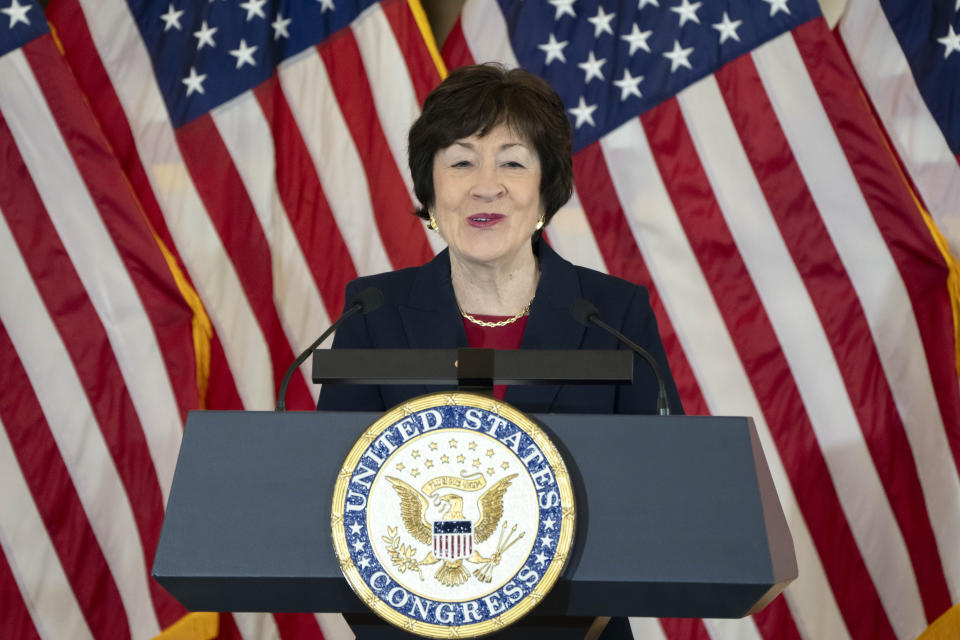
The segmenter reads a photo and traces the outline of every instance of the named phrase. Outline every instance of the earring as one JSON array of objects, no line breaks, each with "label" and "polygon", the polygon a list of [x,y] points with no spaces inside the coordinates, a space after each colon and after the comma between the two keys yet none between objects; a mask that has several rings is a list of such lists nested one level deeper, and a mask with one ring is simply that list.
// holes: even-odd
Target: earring
[{"label": "earring", "polygon": [[535,228],[536,232],[542,229],[545,223],[544,217],[542,214],[539,218]]},{"label": "earring", "polygon": [[429,220],[428,227],[432,230],[436,232],[438,231],[438,227],[437,222],[432,212],[429,215]]}]

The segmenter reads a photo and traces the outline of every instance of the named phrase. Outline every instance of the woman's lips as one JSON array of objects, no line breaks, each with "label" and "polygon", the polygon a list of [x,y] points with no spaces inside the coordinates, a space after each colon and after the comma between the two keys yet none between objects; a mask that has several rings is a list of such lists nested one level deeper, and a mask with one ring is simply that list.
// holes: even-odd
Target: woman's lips
[{"label": "woman's lips", "polygon": [[502,214],[492,213],[479,213],[469,216],[467,219],[468,224],[472,227],[479,228],[488,228],[493,226],[506,217]]}]

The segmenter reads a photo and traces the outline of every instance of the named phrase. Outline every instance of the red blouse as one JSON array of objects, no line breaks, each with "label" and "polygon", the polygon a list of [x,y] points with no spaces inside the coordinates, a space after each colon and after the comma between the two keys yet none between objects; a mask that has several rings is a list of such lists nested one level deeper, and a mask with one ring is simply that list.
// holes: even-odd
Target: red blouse
[{"label": "red blouse", "polygon": [[[469,345],[473,348],[518,349],[521,344],[523,335],[527,322],[528,316],[523,316],[513,323],[500,327],[493,328],[480,326],[464,318],[462,319]],[[496,322],[509,319],[509,316],[496,316],[473,314],[476,319],[488,322]],[[494,397],[499,400],[503,400],[508,385],[494,385]]]}]

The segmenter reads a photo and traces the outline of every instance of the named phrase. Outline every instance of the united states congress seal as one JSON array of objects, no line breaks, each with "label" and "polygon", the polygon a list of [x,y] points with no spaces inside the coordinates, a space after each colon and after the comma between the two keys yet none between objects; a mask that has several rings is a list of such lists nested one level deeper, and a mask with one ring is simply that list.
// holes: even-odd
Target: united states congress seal
[{"label": "united states congress seal", "polygon": [[563,571],[574,536],[575,514],[573,491],[563,460],[545,433],[518,409],[484,396],[467,393],[445,393],[422,396],[392,409],[370,426],[352,448],[336,480],[331,516],[333,543],[342,572],[357,595],[378,615],[395,626],[425,637],[473,637],[492,633],[524,616],[549,592]]}]

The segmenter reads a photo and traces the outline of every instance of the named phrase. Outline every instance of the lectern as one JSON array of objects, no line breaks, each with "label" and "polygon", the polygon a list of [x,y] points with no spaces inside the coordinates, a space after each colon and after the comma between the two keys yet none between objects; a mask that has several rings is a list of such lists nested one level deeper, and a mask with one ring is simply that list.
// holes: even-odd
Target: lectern
[{"label": "lectern", "polygon": [[[794,549],[752,419],[739,417],[652,416],[545,414],[533,416],[561,451],[571,476],[577,505],[577,528],[571,557],[563,577],[527,619],[534,626],[538,616],[743,617],[762,608],[798,575]],[[358,438],[380,415],[360,412],[207,412],[189,414],[152,576],[191,611],[368,612],[344,581],[333,552],[330,529],[331,495],[341,463]]]}]

